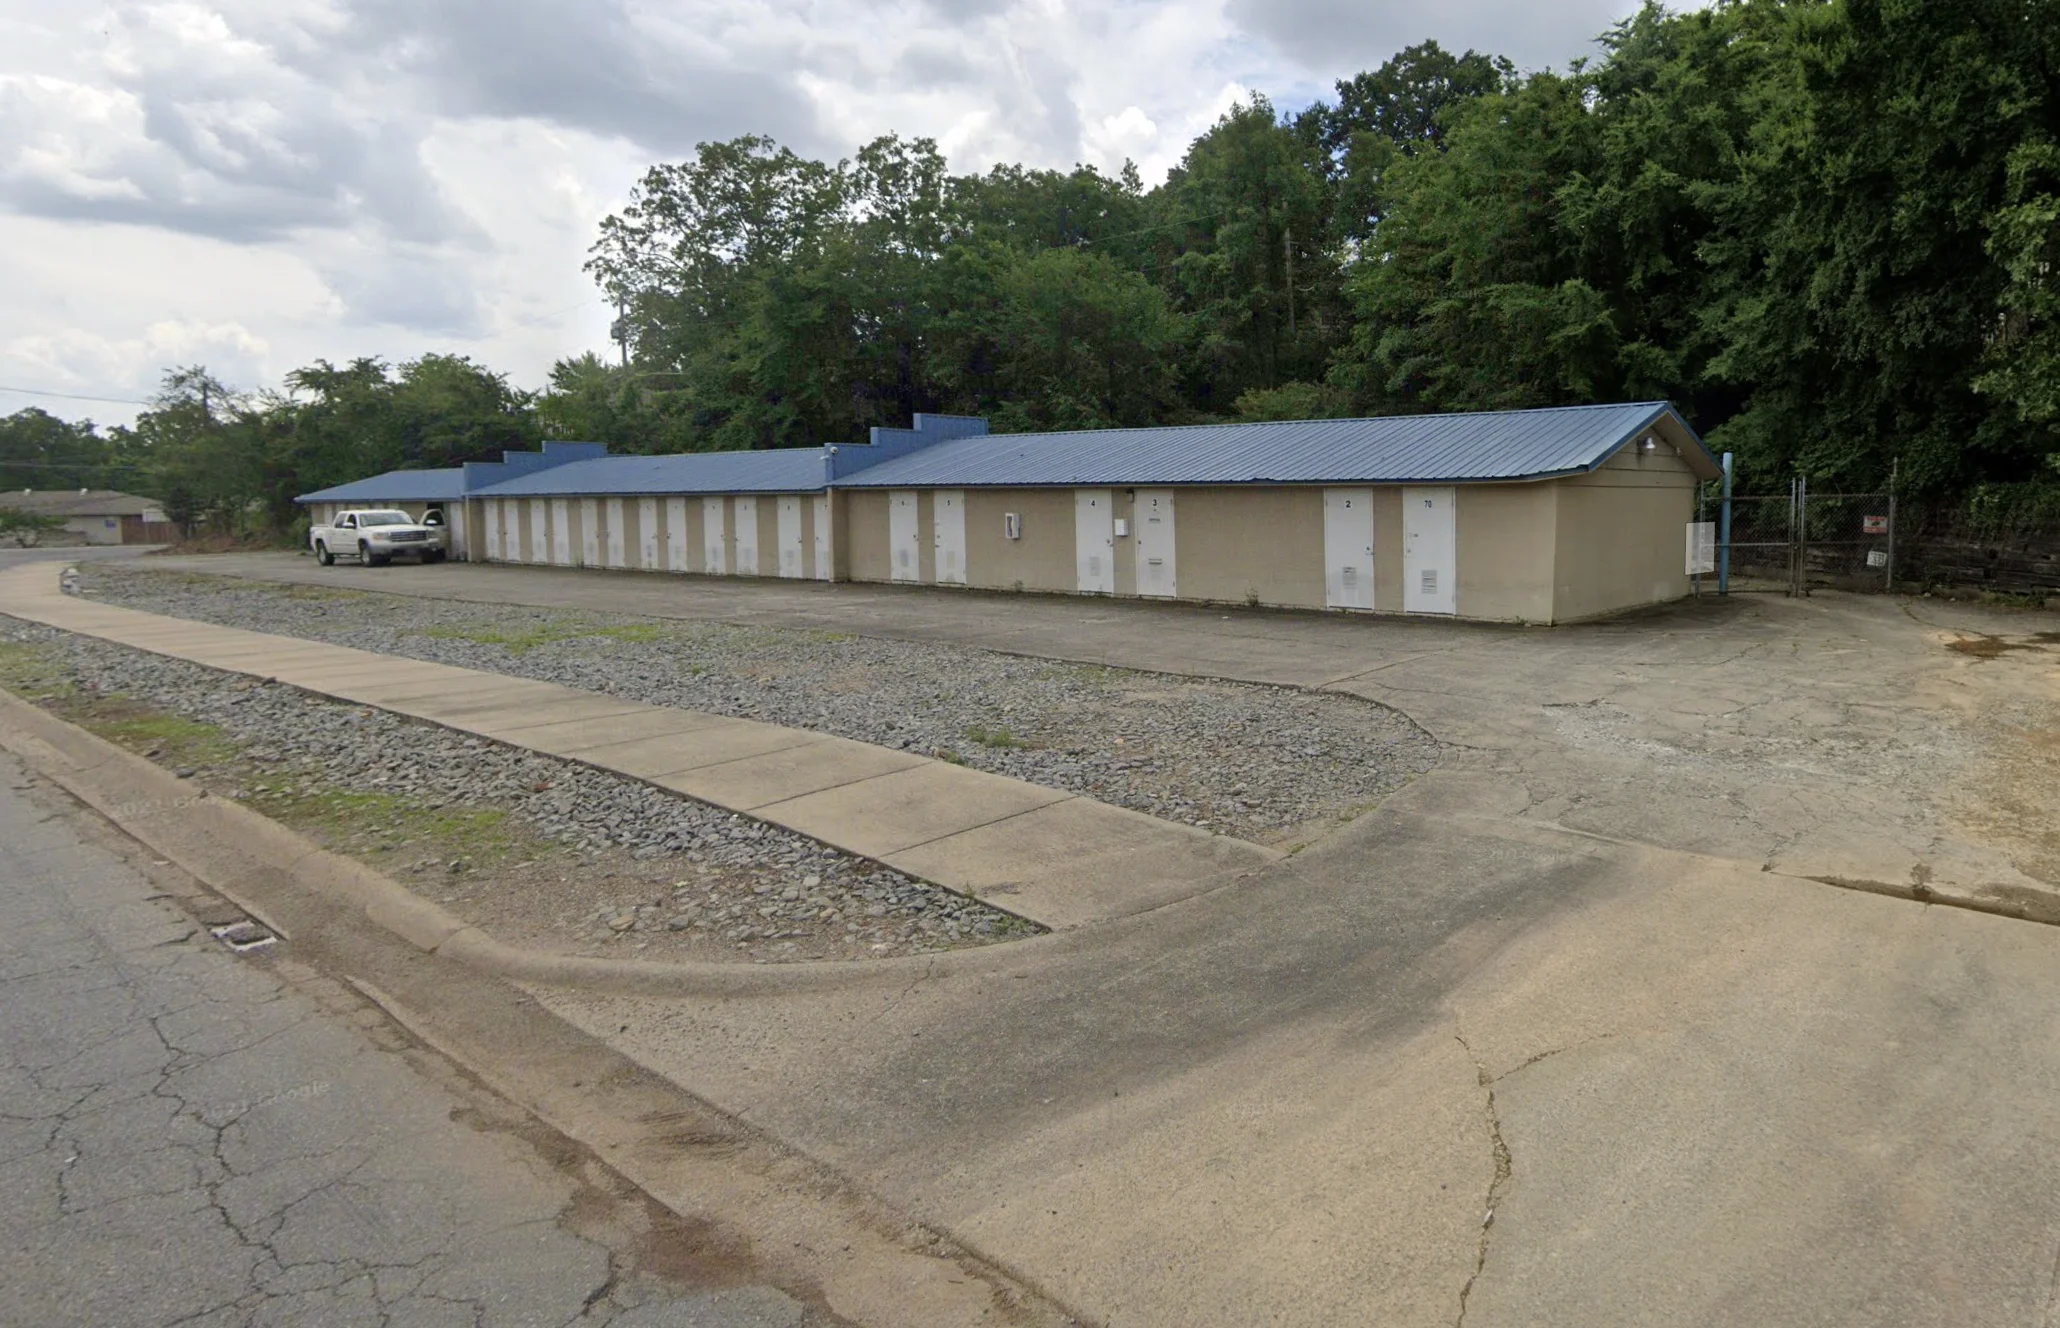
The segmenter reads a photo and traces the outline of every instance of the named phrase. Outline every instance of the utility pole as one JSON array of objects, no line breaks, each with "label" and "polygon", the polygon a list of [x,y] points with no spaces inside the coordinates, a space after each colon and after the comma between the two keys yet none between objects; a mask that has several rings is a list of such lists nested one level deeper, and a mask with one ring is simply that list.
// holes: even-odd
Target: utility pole
[{"label": "utility pole", "polygon": [[613,328],[618,345],[621,366],[627,368],[627,337],[626,308],[619,298],[617,304],[618,317]]},{"label": "utility pole", "polygon": [[1292,338],[1296,332],[1295,295],[1292,233],[1290,228],[1284,232],[1284,247],[1290,333]]}]

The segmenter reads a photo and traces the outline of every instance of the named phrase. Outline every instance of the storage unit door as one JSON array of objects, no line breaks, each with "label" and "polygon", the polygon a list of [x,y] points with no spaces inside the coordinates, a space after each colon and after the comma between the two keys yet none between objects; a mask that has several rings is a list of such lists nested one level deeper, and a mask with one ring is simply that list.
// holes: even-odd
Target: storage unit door
[{"label": "storage unit door", "polygon": [[551,534],[551,556],[549,560],[553,565],[569,567],[574,565],[572,535],[571,509],[569,499],[552,499],[550,506]]},{"label": "storage unit door", "polygon": [[1172,597],[1176,594],[1174,511],[1173,491],[1169,489],[1138,489],[1136,493],[1137,549],[1137,587],[1139,596]]},{"label": "storage unit door", "polygon": [[934,559],[935,578],[939,584],[967,584],[966,557],[965,503],[963,490],[938,490],[933,495]]},{"label": "storage unit door", "polygon": [[598,502],[593,499],[581,499],[579,505],[581,566],[596,567],[602,564],[602,548]]},{"label": "storage unit door", "polygon": [[548,547],[546,521],[547,517],[545,499],[531,499],[528,504],[530,525],[528,562],[541,564],[548,562]]},{"label": "storage unit door", "polygon": [[918,494],[913,491],[892,491],[890,495],[889,516],[890,522],[891,580],[898,582],[915,582],[920,580],[920,552],[918,542]]},{"label": "storage unit door", "polygon": [[446,514],[448,543],[447,548],[448,556],[465,561],[470,553],[467,535],[466,504],[458,502],[447,507]]},{"label": "storage unit door", "polygon": [[813,501],[814,578],[823,581],[831,580],[833,573],[831,530],[831,501],[828,495],[817,495]]},{"label": "storage unit door", "polygon": [[758,515],[758,502],[755,496],[739,496],[733,499],[734,517],[735,574],[754,577],[760,574],[758,540],[759,536]]},{"label": "storage unit door", "polygon": [[727,501],[721,497],[703,498],[704,563],[703,570],[711,575],[726,575],[728,571],[727,546]]},{"label": "storage unit door", "polygon": [[485,532],[485,556],[490,561],[500,561],[503,557],[502,531],[499,499],[487,499],[483,501]]},{"label": "storage unit door", "polygon": [[623,499],[611,498],[605,502],[606,522],[606,565],[611,568],[624,568],[627,564],[626,529]]},{"label": "storage unit door", "polygon": [[661,534],[658,517],[658,501],[654,498],[645,498],[638,501],[638,525],[640,540],[640,568],[649,571],[657,570],[661,566],[660,551],[660,540]]},{"label": "storage unit door", "polygon": [[1451,487],[1405,487],[1403,491],[1403,549],[1404,611],[1447,615],[1456,613],[1456,553],[1455,490]]},{"label": "storage unit door", "polygon": [[521,562],[522,556],[520,530],[520,499],[506,499],[501,504],[503,526],[502,535],[502,549],[505,560],[511,562]]},{"label": "storage unit door", "polygon": [[777,499],[778,574],[782,578],[800,579],[805,575],[801,512],[801,498],[797,496],[782,496]]},{"label": "storage unit door", "polygon": [[1324,540],[1327,607],[1369,610],[1374,607],[1372,490],[1363,488],[1333,488],[1324,490]]},{"label": "storage unit door", "polygon": [[1077,588],[1082,593],[1112,594],[1114,590],[1113,521],[1113,491],[1106,489],[1075,490]]},{"label": "storage unit door", "polygon": [[686,498],[675,497],[665,500],[666,524],[666,567],[673,572],[687,572],[691,566],[688,542]]}]

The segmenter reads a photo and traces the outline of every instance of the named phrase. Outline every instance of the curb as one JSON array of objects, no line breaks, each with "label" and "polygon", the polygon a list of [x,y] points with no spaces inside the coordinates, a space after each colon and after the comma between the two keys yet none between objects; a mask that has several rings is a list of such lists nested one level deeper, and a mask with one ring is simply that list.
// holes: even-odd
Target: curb
[{"label": "curb", "polygon": [[369,922],[425,953],[502,979],[639,995],[731,997],[907,984],[911,977],[1028,970],[1053,953],[1073,948],[1062,933],[969,950],[875,960],[806,962],[786,965],[643,961],[576,957],[508,945],[364,864],[321,848],[283,825],[176,776],[143,758],[0,689],[0,745],[120,829],[279,932],[263,897],[289,891],[309,891],[356,910]]}]

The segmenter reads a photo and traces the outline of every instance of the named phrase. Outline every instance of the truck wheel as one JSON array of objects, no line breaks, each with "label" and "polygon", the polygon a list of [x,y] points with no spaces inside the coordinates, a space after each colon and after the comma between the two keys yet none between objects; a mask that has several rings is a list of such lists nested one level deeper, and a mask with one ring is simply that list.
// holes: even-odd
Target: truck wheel
[{"label": "truck wheel", "polygon": [[324,541],[317,541],[315,547],[316,556],[319,564],[323,566],[334,565],[335,559]]},{"label": "truck wheel", "polygon": [[388,559],[372,555],[368,541],[360,541],[359,548],[359,557],[362,565],[370,567],[377,567],[386,565]]},{"label": "truck wheel", "polygon": [[438,563],[444,561],[445,553],[439,550],[426,550],[422,556],[422,560],[425,564]]}]

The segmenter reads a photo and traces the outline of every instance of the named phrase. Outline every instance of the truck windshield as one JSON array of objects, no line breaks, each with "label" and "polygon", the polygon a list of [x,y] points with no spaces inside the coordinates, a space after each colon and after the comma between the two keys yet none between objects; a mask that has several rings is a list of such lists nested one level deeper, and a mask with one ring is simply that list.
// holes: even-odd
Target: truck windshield
[{"label": "truck windshield", "polygon": [[413,524],[405,513],[376,511],[361,514],[359,524],[365,527]]}]

